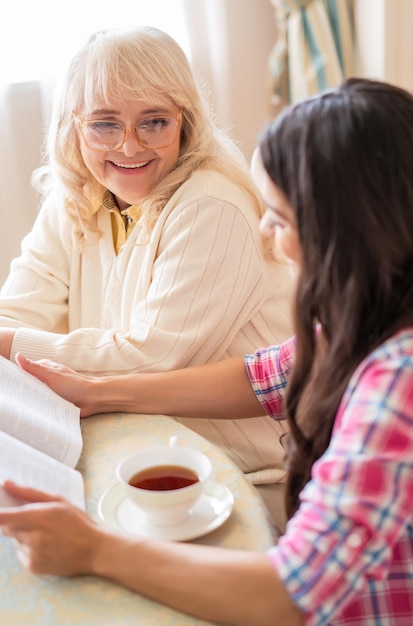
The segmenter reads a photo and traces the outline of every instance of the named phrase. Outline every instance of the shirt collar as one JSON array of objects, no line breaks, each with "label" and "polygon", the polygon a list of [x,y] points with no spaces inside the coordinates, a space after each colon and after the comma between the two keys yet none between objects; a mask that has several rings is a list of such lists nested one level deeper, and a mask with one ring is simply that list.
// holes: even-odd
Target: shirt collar
[{"label": "shirt collar", "polygon": [[[119,209],[115,197],[110,190],[105,190],[102,200],[102,204],[105,209],[110,212],[117,211],[118,213]],[[119,212],[123,215],[128,215],[132,220],[135,224],[138,221],[141,215],[141,210],[139,205],[134,204]]]}]

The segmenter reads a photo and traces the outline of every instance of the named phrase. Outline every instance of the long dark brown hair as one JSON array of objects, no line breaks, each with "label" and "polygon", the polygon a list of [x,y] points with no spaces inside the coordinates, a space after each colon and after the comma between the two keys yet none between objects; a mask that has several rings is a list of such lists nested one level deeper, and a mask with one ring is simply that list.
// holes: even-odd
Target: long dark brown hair
[{"label": "long dark brown hair", "polygon": [[[310,478],[312,465],[325,451],[329,443],[336,413],[345,389],[354,370],[371,351],[396,331],[413,322],[413,97],[402,89],[385,83],[361,79],[350,79],[339,87],[291,106],[267,128],[260,141],[260,153],[266,172],[275,184],[285,195],[296,215],[303,258],[295,302],[295,325],[297,341],[296,363],[289,383],[286,400],[286,412],[289,420],[287,510],[290,517],[298,507],[300,491]],[[321,323],[324,348],[321,359],[316,356],[318,340],[315,327]],[[299,403],[305,392],[305,402]]]}]

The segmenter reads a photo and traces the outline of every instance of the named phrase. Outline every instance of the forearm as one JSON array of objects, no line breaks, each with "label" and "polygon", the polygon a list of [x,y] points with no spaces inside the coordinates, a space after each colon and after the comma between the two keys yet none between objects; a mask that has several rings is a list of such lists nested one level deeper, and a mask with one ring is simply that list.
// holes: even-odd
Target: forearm
[{"label": "forearm", "polygon": [[139,541],[109,534],[101,544],[93,565],[93,573],[110,579],[128,588],[179,610],[208,620],[240,626],[284,624],[295,626],[303,623],[301,614],[292,602],[266,555],[225,549],[175,543],[163,543],[146,540]]},{"label": "forearm", "polygon": [[93,574],[113,581],[129,589],[184,612],[206,619],[235,626],[267,626],[275,624],[303,625],[302,616],[293,603],[266,554],[190,544],[154,541],[117,532],[104,525],[98,525],[83,511],[61,499],[26,487],[20,487],[6,481],[5,488],[10,494],[36,504],[0,509],[0,528],[2,533],[15,539],[25,566],[34,573],[62,576],[88,575]]},{"label": "forearm", "polygon": [[216,419],[253,417],[263,414],[263,410],[250,384],[242,356],[215,363],[168,372],[144,374],[132,374],[91,379],[90,389],[85,396],[95,412],[107,412],[115,410],[154,414],[158,413],[184,417],[212,418]]}]

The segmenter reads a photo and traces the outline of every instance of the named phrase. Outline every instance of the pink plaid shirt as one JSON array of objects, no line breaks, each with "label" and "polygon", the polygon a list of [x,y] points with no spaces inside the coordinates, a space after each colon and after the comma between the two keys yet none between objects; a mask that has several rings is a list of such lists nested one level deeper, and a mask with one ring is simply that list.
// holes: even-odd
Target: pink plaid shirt
[{"label": "pink plaid shirt", "polygon": [[[413,327],[397,334],[385,342],[364,360],[353,374],[338,410],[329,447],[313,467],[311,480],[302,491],[300,509],[287,526],[286,533],[269,553],[273,564],[297,606],[305,613],[307,626],[413,626]],[[278,347],[270,347],[245,357],[246,366],[254,391],[268,414],[278,418],[282,415],[282,400],[288,376],[294,360],[295,340],[291,339]]]}]

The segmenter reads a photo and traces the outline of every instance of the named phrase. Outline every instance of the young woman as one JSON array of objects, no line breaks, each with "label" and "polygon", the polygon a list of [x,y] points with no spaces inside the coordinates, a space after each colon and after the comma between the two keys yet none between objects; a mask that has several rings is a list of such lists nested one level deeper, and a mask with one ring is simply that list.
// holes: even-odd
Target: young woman
[{"label": "young woman", "polygon": [[[286,339],[292,332],[289,294],[293,287],[285,264],[265,260],[258,231],[263,208],[247,164],[234,143],[215,127],[209,109],[181,47],[168,35],[148,26],[96,33],[74,57],[57,91],[48,138],[45,167],[38,173],[45,199],[32,231],[23,242],[21,256],[12,263],[11,272],[0,293],[0,354],[13,360],[19,351],[33,359],[50,358],[81,372],[97,374],[164,371],[240,355],[273,341]],[[282,449],[278,442],[282,429],[265,417],[236,426],[229,422],[221,433],[222,425],[205,421],[187,424],[223,447],[246,474],[254,472],[254,482],[275,484],[283,478]]]},{"label": "young woman", "polygon": [[34,363],[18,357],[21,366],[82,407],[83,416],[106,409],[173,412],[221,418],[256,415],[260,411],[279,419],[285,414],[290,425],[287,449],[288,471],[287,500],[290,519],[285,533],[266,555],[183,544],[169,544],[123,536],[93,522],[85,514],[61,499],[8,482],[4,486],[10,493],[28,500],[29,504],[0,512],[0,524],[5,534],[15,538],[22,563],[34,572],[67,575],[90,573],[103,576],[182,611],[222,623],[252,626],[279,624],[319,626],[368,625],[405,626],[413,622],[413,514],[411,504],[413,478],[413,97],[399,88],[384,83],[353,79],[337,88],[292,106],[267,129],[260,143],[260,155],[265,171],[259,183],[267,206],[261,228],[289,258],[298,276],[295,310],[296,338],[244,357],[174,372],[101,378],[85,377],[50,362]]}]

